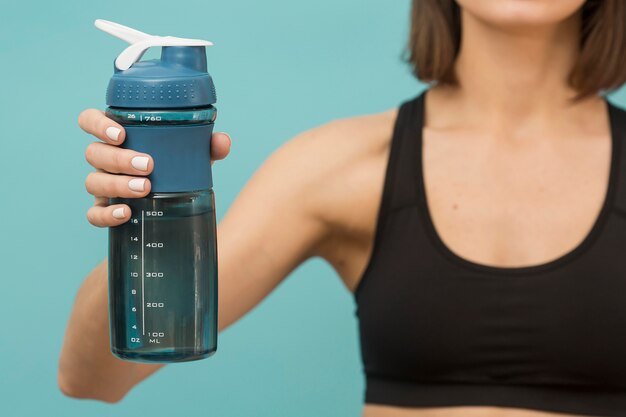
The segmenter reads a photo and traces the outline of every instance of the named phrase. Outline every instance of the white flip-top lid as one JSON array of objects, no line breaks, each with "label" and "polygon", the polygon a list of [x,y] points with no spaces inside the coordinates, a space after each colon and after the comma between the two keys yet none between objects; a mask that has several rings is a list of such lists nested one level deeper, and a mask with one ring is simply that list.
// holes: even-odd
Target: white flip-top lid
[{"label": "white flip-top lid", "polygon": [[148,48],[156,46],[213,46],[212,42],[204,40],[173,37],[171,36],[157,36],[148,34],[126,26],[113,22],[101,19],[97,19],[94,23],[97,28],[131,44],[124,50],[120,54],[115,61],[116,68],[120,70],[128,70],[133,64],[141,59],[141,57]]}]

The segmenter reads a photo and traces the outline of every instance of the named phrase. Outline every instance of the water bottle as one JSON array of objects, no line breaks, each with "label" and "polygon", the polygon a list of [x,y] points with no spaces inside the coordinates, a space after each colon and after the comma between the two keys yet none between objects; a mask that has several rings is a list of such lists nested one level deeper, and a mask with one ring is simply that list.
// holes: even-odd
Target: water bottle
[{"label": "water bottle", "polygon": [[[112,198],[110,204],[127,204],[133,210],[129,222],[109,229],[109,308],[111,349],[113,354],[121,359],[142,362],[177,362],[203,359],[214,353],[217,347],[217,259],[215,210],[210,161],[210,140],[216,115],[216,95],[212,79],[207,72],[205,47],[212,44],[207,41],[170,37],[154,36],[108,21],[96,20],[95,26],[131,44],[115,60],[114,73],[109,83],[106,96],[107,116],[124,126],[127,135],[122,147],[152,155],[155,170],[150,174],[151,192],[144,198]],[[161,59],[141,60],[143,54],[149,47],[161,47]]]}]

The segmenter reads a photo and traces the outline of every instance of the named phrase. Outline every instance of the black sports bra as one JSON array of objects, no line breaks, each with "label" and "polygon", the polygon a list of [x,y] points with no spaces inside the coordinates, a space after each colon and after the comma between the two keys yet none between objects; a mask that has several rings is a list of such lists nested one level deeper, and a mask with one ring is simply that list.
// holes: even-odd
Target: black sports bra
[{"label": "black sports bra", "polygon": [[497,267],[476,263],[456,255],[442,241],[436,232],[427,208],[422,168],[422,129],[424,114],[424,97],[424,93],[400,106],[393,135],[371,257],[355,293],[366,384],[365,402],[409,407],[478,405],[515,407],[581,415],[626,416],[626,147],[622,144],[626,135],[626,111],[608,103],[612,143],[610,179],[603,206],[590,232],[577,247],[556,259],[543,264],[521,267]]}]

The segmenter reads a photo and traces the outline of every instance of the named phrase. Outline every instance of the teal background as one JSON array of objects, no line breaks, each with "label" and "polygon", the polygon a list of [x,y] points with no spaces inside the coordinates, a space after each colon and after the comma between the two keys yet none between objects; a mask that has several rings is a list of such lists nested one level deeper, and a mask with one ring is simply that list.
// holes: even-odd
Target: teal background
[{"label": "teal background", "polygon": [[216,128],[230,133],[234,141],[230,158],[213,166],[219,218],[223,215],[246,181],[270,153],[295,134],[337,118],[385,110],[418,93],[420,87],[400,58],[408,29],[409,1],[353,0],[307,2],[280,0],[193,0],[136,2],[122,1],[25,1],[3,1],[0,13],[0,190],[0,285],[0,415],[4,417],[167,416],[356,416],[361,414],[363,386],[353,299],[330,267],[318,259],[303,264],[256,309],[220,335],[218,353],[211,360],[168,366],[134,389],[121,403],[114,405],[65,398],[56,386],[56,367],[66,323],[77,290],[84,276],[106,255],[107,230],[91,227],[84,216],[94,200],[84,191],[84,178],[92,169],[84,160],[84,150],[91,139],[78,128],[76,118],[83,108],[104,106],[105,90],[116,57],[126,44],[94,28],[95,18],[113,20],[150,33],[212,40],[216,45],[208,50],[209,69],[217,85],[219,115]]},{"label": "teal background", "polygon": [[[8,417],[64,416],[201,416],[360,416],[364,388],[353,299],[329,266],[316,259],[303,264],[256,309],[220,335],[218,355],[206,361],[168,366],[134,389],[121,403],[114,405],[64,398],[56,386],[56,367],[66,323],[77,290],[84,276],[106,255],[106,230],[89,226],[84,215],[93,200],[84,190],[84,178],[91,169],[84,159],[84,150],[91,139],[78,128],[75,120],[82,108],[103,107],[105,90],[115,57],[126,45],[92,27],[94,18],[114,20],[149,33],[207,39],[216,43],[208,52],[209,68],[217,84],[219,115],[217,129],[229,132],[234,140],[231,157],[213,166],[219,218],[223,215],[250,175],[274,149],[299,132],[337,118],[386,110],[417,94],[421,88],[400,59],[408,29],[409,1],[355,0],[300,2],[281,0],[214,0],[130,2],[126,1],[89,2],[73,1],[4,1],[0,17],[0,157],[0,284],[0,415]],[[621,91],[614,96],[618,103],[626,103],[626,95]]]}]

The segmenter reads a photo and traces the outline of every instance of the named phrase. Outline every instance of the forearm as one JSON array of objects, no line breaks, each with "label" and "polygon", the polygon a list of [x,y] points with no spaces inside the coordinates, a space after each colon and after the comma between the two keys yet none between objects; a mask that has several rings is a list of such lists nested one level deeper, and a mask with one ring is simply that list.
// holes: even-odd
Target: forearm
[{"label": "forearm", "polygon": [[108,305],[107,265],[103,260],[87,277],[78,292],[67,328],[59,364],[58,380],[61,390],[67,395],[80,398],[91,398],[111,402],[119,401],[134,385],[161,367],[161,365],[149,365],[123,361],[114,357],[110,351]]}]

